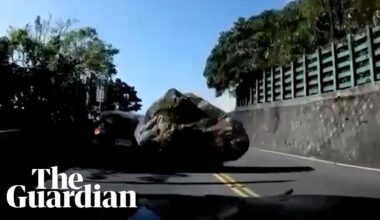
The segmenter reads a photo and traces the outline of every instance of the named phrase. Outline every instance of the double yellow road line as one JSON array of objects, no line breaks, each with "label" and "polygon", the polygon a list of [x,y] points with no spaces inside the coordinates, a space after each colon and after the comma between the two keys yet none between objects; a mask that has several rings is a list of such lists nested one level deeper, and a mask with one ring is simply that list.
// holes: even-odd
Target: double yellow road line
[{"label": "double yellow road line", "polygon": [[258,197],[261,196],[250,189],[243,185],[239,183],[230,176],[226,174],[220,173],[216,174],[213,174],[217,179],[223,183],[234,192],[238,195],[242,197]]}]

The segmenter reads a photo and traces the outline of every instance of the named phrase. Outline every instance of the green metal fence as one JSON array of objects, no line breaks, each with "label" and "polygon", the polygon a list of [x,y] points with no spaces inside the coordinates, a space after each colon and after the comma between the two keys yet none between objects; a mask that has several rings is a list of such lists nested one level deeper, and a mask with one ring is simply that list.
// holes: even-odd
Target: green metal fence
[{"label": "green metal fence", "polygon": [[237,107],[261,103],[275,102],[314,95],[355,87],[355,86],[370,83],[374,83],[380,79],[380,26],[374,27],[367,26],[365,30],[355,35],[348,35],[344,41],[337,43],[332,43],[327,47],[317,49],[313,54],[305,54],[287,65],[279,67],[274,67],[269,70],[263,71],[262,77],[258,77],[247,87],[237,89]]}]

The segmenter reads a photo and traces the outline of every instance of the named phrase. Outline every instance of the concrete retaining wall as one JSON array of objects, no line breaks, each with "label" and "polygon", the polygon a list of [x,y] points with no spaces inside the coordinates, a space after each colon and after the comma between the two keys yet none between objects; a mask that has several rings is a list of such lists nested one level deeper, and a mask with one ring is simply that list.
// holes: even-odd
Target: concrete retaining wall
[{"label": "concrete retaining wall", "polygon": [[250,137],[251,145],[257,147],[282,152],[305,156],[315,157],[332,161],[372,167],[380,167],[380,85],[372,85],[360,86],[352,89],[316,96],[274,103],[258,105],[237,109],[233,114],[238,120],[242,121]]}]

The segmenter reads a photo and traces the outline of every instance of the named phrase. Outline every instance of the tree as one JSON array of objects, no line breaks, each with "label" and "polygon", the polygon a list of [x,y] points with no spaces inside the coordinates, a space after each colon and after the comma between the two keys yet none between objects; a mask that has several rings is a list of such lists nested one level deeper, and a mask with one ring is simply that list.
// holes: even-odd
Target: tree
[{"label": "tree", "polygon": [[[40,123],[57,124],[80,123],[86,120],[90,107],[88,97],[90,90],[96,83],[97,79],[104,78],[111,81],[117,73],[113,60],[119,51],[110,44],[101,39],[95,29],[90,27],[73,28],[74,20],[59,21],[53,24],[50,17],[47,21],[37,17],[34,23],[21,28],[12,27],[9,31],[7,36],[0,38],[0,109],[7,110],[21,109],[30,118]],[[128,86],[122,80],[117,80],[117,86],[121,85],[120,90],[129,97],[134,97],[127,100],[114,91],[115,97],[111,97],[112,101],[123,103],[127,110],[135,110],[140,102],[133,87]]]},{"label": "tree", "polygon": [[264,12],[257,16],[253,16],[247,19],[240,18],[234,24],[233,28],[226,32],[222,32],[217,45],[213,49],[207,61],[204,73],[209,87],[215,89],[217,97],[227,90],[232,94],[237,84],[241,83],[243,78],[253,78],[246,75],[261,73],[265,69],[277,65],[283,65],[298,54],[311,49],[314,41],[312,34],[314,30],[312,26],[306,26],[307,20],[305,16],[306,13],[300,10],[300,5],[294,3],[281,11],[270,10]]},{"label": "tree", "polygon": [[134,87],[129,86],[129,85],[121,80],[122,79],[116,78],[118,79],[112,80],[110,81],[108,87],[107,95],[106,104],[108,110],[114,110],[116,109],[124,111],[136,111],[140,110],[142,106],[141,103],[141,99],[137,97],[137,93]]},{"label": "tree", "polygon": [[222,32],[216,45],[212,50],[207,60],[203,74],[207,81],[208,87],[215,89],[216,95],[219,96],[227,91],[233,95],[238,84],[242,84],[242,81],[262,76],[262,71],[275,66],[287,65],[291,61],[305,53],[312,52],[317,48],[323,46],[329,42],[342,39],[349,33],[355,32],[366,25],[378,22],[380,17],[380,0],[297,0],[291,2],[280,10],[267,10],[258,15],[247,18],[239,18],[230,30]]}]

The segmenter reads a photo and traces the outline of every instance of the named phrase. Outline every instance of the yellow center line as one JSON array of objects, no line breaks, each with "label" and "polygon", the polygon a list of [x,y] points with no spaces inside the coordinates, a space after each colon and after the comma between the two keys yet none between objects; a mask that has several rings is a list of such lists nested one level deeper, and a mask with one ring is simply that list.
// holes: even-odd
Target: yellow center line
[{"label": "yellow center line", "polygon": [[233,191],[237,194],[242,197],[247,197],[251,196],[255,197],[259,197],[259,195],[243,185],[239,183],[227,174],[213,174],[217,179],[223,183]]},{"label": "yellow center line", "polygon": [[260,197],[260,195],[256,193],[247,187],[241,184],[242,183],[235,182],[237,181],[230,176],[226,174],[219,174],[221,175],[226,179],[231,182],[232,182],[244,192],[251,196],[256,197]]},{"label": "yellow center line", "polygon": [[247,195],[241,191],[236,188],[234,188],[232,184],[229,183],[218,174],[213,174],[217,179],[223,183],[229,188],[233,191],[238,195],[242,197],[248,197],[248,195]]}]

